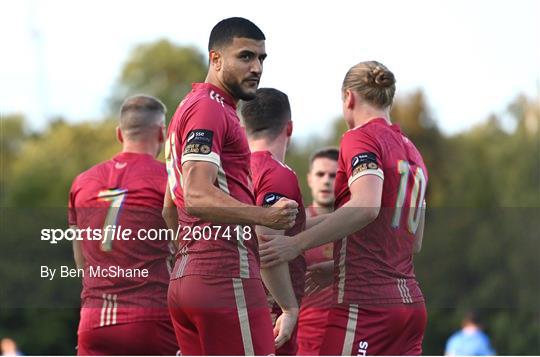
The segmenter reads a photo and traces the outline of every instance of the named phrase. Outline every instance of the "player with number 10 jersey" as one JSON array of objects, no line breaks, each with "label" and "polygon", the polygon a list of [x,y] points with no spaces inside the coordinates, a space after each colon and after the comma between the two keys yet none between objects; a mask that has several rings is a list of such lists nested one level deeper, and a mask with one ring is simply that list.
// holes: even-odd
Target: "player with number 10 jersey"
[{"label": "player with number 10 jersey", "polygon": [[420,154],[412,142],[402,134],[398,125],[390,125],[384,118],[377,118],[360,127],[346,132],[342,139],[335,184],[336,208],[342,207],[350,198],[349,184],[363,175],[376,175],[384,179],[381,204],[382,208],[377,218],[363,229],[335,243],[334,254],[337,273],[337,303],[382,304],[407,304],[423,302],[423,297],[415,277],[412,258],[413,245],[419,217],[409,203],[424,195],[427,181],[427,170]]},{"label": "player with number 10 jersey", "polygon": [[414,273],[412,254],[419,251],[423,235],[424,219],[424,199],[428,178],[426,167],[420,154],[414,145],[390,119],[390,110],[395,90],[395,76],[383,65],[373,60],[354,65],[345,76],[342,90],[344,119],[350,129],[342,137],[335,184],[335,211],[326,217],[324,221],[288,241],[282,237],[262,237],[266,242],[260,245],[261,259],[265,267],[290,259],[307,249],[334,241],[334,305],[330,312],[325,336],[320,351],[320,355],[421,355],[423,337],[426,324],[426,313],[423,296]]}]

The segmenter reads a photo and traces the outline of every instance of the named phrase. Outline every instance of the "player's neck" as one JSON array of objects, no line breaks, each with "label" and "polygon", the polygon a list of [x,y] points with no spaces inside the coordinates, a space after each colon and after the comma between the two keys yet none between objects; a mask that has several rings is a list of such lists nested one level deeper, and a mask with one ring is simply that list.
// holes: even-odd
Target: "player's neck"
[{"label": "player's neck", "polygon": [[278,160],[283,163],[285,158],[287,144],[286,141],[288,139],[281,136],[270,142],[265,139],[249,140],[250,152],[264,151],[268,151]]},{"label": "player's neck", "polygon": [[391,124],[389,112],[390,108],[383,109],[375,108],[371,106],[367,105],[359,105],[354,112],[354,124],[353,129],[364,125],[374,119],[378,118],[382,118],[386,120],[390,124]]},{"label": "player's neck", "polygon": [[205,80],[205,82],[217,87],[225,93],[227,93],[234,101],[236,105],[238,105],[239,99],[234,97],[224,83],[221,82],[213,73],[214,72],[209,71]]},{"label": "player's neck", "polygon": [[333,206],[323,206],[319,204],[315,201],[313,201],[313,203],[311,205],[319,215],[321,214],[325,214],[333,212]]},{"label": "player's neck", "polygon": [[157,154],[158,149],[155,144],[151,143],[139,142],[124,142],[123,145],[122,152],[127,153],[132,153],[147,154],[152,156],[153,157],[157,157],[156,152]]}]

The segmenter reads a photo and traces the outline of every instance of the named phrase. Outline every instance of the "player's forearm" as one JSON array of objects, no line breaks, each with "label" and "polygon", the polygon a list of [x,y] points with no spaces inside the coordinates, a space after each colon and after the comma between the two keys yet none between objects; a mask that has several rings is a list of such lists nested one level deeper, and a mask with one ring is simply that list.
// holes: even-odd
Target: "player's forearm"
[{"label": "player's forearm", "polygon": [[[179,224],[178,223],[178,215],[176,206],[172,206],[174,207],[163,207],[162,214],[162,216],[166,224],[167,228],[173,232],[177,232]],[[177,234],[173,233],[173,237],[171,237],[171,239],[176,250],[177,248],[178,250],[179,242],[175,239],[176,235]]]},{"label": "player's forearm", "polygon": [[[284,311],[288,310],[293,312],[298,309],[298,303],[295,296],[289,271],[288,263],[284,263],[271,268],[261,268],[261,276],[265,285],[280,307]],[[284,230],[278,230],[272,229],[262,226],[256,226],[255,228],[258,238],[262,235],[280,235],[284,234]]]},{"label": "player's forearm", "polygon": [[314,217],[310,217],[306,219],[306,226],[305,228],[306,230],[311,228],[316,225],[319,224],[325,220],[329,215],[327,212],[326,214],[322,214]]},{"label": "player's forearm", "polygon": [[325,219],[323,224],[319,224],[299,234],[297,242],[301,251],[320,246],[327,243],[339,240],[361,229],[377,218],[380,207],[370,207],[360,200],[356,201],[352,200],[331,214]]},{"label": "player's forearm", "polygon": [[164,199],[162,214],[162,216],[168,228],[176,232],[178,228],[178,214],[176,206],[172,197],[170,187],[167,182]]},{"label": "player's forearm", "polygon": [[265,285],[277,303],[283,311],[296,312],[298,311],[298,303],[295,296],[290,277],[288,263],[283,263],[274,267],[261,269],[261,276]]},{"label": "player's forearm", "polygon": [[186,189],[185,201],[188,214],[195,216],[203,220],[218,223],[227,223],[254,225],[264,223],[262,218],[266,215],[266,208],[253,206],[241,202],[228,195],[213,185],[210,185],[201,189]]},{"label": "player's forearm", "polygon": [[162,216],[168,228],[174,231],[176,231],[178,227],[178,216],[176,207],[163,207],[162,214]]}]

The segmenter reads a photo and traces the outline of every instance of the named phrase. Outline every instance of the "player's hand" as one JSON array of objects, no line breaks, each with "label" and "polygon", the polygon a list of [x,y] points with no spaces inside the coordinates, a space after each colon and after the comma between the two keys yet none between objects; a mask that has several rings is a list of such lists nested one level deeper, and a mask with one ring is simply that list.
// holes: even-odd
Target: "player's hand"
[{"label": "player's hand", "polygon": [[276,349],[280,348],[284,343],[288,341],[291,337],[297,322],[298,316],[298,308],[294,308],[286,311],[283,311],[276,321],[274,328],[275,346]]},{"label": "player's hand", "polygon": [[333,283],[333,271],[334,261],[328,261],[314,264],[307,268],[305,293],[309,296],[325,288]]},{"label": "player's hand", "polygon": [[269,268],[292,260],[302,253],[301,249],[298,245],[298,240],[293,237],[274,235],[260,235],[259,238],[260,241],[259,248],[261,268]]},{"label": "player's hand", "polygon": [[294,226],[298,212],[298,203],[292,200],[282,197],[284,198],[279,199],[276,203],[267,209],[267,213],[263,223],[261,224],[267,227],[278,230],[288,229]]}]

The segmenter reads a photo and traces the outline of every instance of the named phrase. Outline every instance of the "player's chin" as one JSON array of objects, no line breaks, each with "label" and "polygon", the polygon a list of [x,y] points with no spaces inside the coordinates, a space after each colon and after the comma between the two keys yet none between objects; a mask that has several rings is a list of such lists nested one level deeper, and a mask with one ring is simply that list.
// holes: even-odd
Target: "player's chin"
[{"label": "player's chin", "polygon": [[321,192],[319,195],[319,202],[327,204],[332,203],[333,198],[331,193],[329,193]]},{"label": "player's chin", "polygon": [[242,100],[251,100],[255,98],[258,87],[258,82],[252,81],[248,81],[243,83],[242,88]]}]

